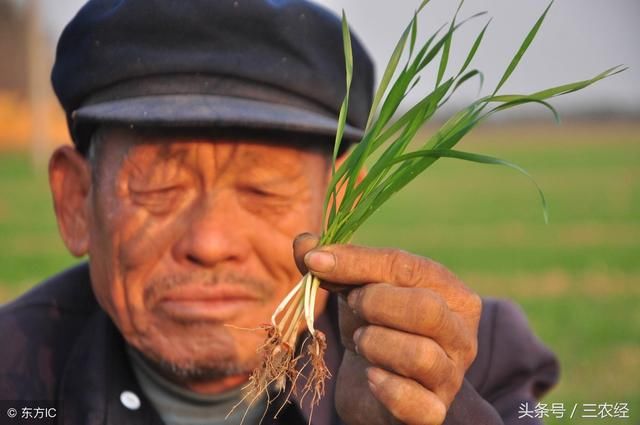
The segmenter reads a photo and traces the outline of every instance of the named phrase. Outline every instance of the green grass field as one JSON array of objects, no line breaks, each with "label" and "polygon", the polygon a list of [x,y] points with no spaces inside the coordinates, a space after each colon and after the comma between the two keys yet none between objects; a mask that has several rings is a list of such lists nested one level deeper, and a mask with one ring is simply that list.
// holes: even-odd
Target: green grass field
[{"label": "green grass field", "polygon": [[[640,416],[640,124],[602,124],[550,126],[494,126],[479,130],[460,145],[460,149],[496,155],[526,167],[543,187],[548,199],[551,224],[545,225],[535,189],[526,178],[506,168],[443,159],[380,211],[360,232],[356,242],[382,246],[396,246],[434,258],[450,267],[470,286],[483,295],[513,298],[523,306],[536,333],[561,357],[562,383],[546,398],[547,403],[558,402],[570,408],[575,403],[629,402],[631,420],[581,419],[550,420],[546,423],[638,423]],[[3,252],[0,256],[0,302],[8,301],[41,279],[76,261],[65,253],[55,226],[45,175],[31,172],[26,153],[0,154],[0,234]]]}]

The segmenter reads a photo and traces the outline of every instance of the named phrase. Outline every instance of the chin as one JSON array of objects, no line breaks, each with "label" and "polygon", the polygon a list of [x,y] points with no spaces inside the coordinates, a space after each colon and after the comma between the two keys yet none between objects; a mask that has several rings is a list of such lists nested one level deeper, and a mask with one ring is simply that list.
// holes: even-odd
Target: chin
[{"label": "chin", "polygon": [[260,360],[257,349],[264,343],[265,334],[260,331],[234,329],[220,324],[202,323],[194,323],[187,326],[183,324],[178,329],[174,326],[150,329],[146,334],[138,338],[130,343],[162,372],[177,381],[203,381],[241,375],[249,375],[259,364]]},{"label": "chin", "polygon": [[193,383],[204,382],[239,376],[249,376],[258,365],[257,360],[245,363],[237,360],[238,359],[228,360],[202,359],[198,360],[186,358],[187,359],[159,359],[152,361],[158,370],[166,376],[177,382],[186,382]]}]

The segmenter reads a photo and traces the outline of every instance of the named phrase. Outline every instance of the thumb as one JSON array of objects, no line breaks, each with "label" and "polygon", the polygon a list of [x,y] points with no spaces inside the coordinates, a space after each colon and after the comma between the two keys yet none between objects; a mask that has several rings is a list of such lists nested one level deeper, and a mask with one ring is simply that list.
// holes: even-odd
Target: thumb
[{"label": "thumb", "polygon": [[307,267],[304,261],[305,254],[314,248],[318,246],[320,240],[318,236],[310,233],[302,233],[295,238],[293,242],[293,249],[294,259],[297,266],[300,271],[304,276],[308,271]]}]

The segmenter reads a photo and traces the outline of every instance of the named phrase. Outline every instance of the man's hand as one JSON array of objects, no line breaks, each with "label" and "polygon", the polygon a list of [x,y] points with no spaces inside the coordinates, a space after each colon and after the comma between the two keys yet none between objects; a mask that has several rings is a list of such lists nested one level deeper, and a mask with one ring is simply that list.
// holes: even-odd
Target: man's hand
[{"label": "man's hand", "polygon": [[449,407],[462,384],[465,372],[474,359],[477,351],[477,333],[481,310],[481,298],[468,288],[447,269],[434,261],[396,249],[376,249],[350,245],[333,245],[315,249],[319,240],[310,234],[302,234],[294,241],[294,255],[299,268],[304,272],[308,270],[321,279],[328,290],[342,289],[339,314],[341,338],[346,350],[339,372],[336,393],[336,407],[343,420],[350,425],[363,424],[384,424],[401,422],[407,424],[442,424]]}]

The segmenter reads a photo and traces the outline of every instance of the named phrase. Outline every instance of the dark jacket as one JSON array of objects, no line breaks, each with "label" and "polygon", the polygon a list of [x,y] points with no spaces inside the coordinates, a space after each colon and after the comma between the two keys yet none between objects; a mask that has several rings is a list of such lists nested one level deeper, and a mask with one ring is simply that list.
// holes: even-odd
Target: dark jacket
[{"label": "dark jacket", "polygon": [[[58,422],[70,425],[125,424],[162,424],[160,417],[141,391],[128,362],[123,339],[109,318],[98,305],[92,292],[87,264],[82,264],[46,281],[14,301],[0,308],[0,400],[55,400],[58,406]],[[484,299],[482,316],[478,335],[479,347],[477,358],[468,371],[462,388],[449,409],[446,424],[518,424],[539,423],[535,420],[518,419],[519,404],[527,401],[531,405],[558,380],[558,365],[555,358],[532,333],[521,310],[513,304],[505,300]],[[327,333],[328,342],[327,363],[335,376],[342,354],[338,336],[335,300],[331,300],[326,311],[318,320],[317,327]],[[333,379],[325,397],[313,413],[313,425],[341,424],[333,406]],[[309,412],[305,404],[301,409],[294,403],[287,406],[273,423],[306,425]],[[125,389],[134,392],[143,400],[138,410],[128,410],[120,400],[120,396]],[[273,415],[267,414],[264,424],[271,423]]]}]

